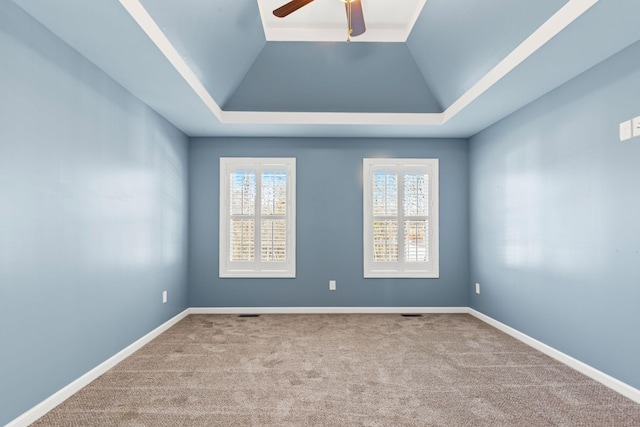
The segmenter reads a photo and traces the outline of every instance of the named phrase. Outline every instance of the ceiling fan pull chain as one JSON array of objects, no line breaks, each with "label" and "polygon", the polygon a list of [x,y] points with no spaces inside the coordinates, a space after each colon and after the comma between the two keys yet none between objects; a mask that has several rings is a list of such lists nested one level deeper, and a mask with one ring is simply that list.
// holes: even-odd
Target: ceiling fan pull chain
[{"label": "ceiling fan pull chain", "polygon": [[347,7],[348,13],[347,11],[348,19],[348,33],[347,42],[348,42],[352,41],[350,39],[352,31],[351,18],[351,1],[353,0],[346,0],[347,2]]}]

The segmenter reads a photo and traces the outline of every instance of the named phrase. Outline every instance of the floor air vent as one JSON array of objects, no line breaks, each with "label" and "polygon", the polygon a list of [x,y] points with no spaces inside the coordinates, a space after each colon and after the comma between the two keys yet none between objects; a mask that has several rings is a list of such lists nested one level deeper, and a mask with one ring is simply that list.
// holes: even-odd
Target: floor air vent
[{"label": "floor air vent", "polygon": [[237,317],[246,318],[252,318],[259,317],[259,314],[241,314]]},{"label": "floor air vent", "polygon": [[402,314],[403,317],[422,317],[422,314]]}]

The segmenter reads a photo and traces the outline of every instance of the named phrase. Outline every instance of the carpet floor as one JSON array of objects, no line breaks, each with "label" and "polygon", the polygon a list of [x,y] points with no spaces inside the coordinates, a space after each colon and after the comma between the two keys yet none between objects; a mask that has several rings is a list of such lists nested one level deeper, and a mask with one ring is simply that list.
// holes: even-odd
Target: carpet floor
[{"label": "carpet floor", "polygon": [[250,318],[233,315],[190,315],[37,421],[34,426],[463,426],[640,426],[640,405],[467,314],[431,314],[420,317],[403,317],[399,315],[328,315],[266,315]]}]

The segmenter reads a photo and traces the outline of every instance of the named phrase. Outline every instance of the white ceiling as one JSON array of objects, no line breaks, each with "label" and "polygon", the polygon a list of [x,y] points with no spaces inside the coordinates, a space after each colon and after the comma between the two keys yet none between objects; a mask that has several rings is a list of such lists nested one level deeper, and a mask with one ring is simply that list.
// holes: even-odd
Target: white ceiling
[{"label": "white ceiling", "polygon": [[[267,41],[309,41],[342,42],[347,38],[347,22],[345,10],[345,4],[343,0],[316,0],[284,18],[277,18],[271,12],[289,1],[287,0],[258,0],[258,4],[265,35]],[[364,0],[362,4],[364,17],[367,28],[365,33],[350,40],[354,42],[405,42],[409,35],[424,5],[426,0],[404,0],[400,1],[378,0]]]},{"label": "white ceiling", "polygon": [[[483,0],[427,0],[406,43],[323,43],[267,42],[260,9],[272,10],[272,6],[258,5],[257,0],[92,0],[13,0],[26,11],[189,136],[469,137],[640,39],[640,26],[635,22],[640,13],[639,0]],[[442,107],[436,112],[405,104],[407,89],[425,86],[424,95]],[[329,86],[346,91],[346,98],[355,102],[331,105],[329,109],[315,108]],[[335,86],[335,70],[358,70],[347,87]],[[270,87],[274,82],[264,77],[265,70],[280,78],[282,87]],[[368,0],[362,0],[369,32],[376,20],[367,16]],[[313,59],[313,67],[302,61],[298,51]],[[340,1],[318,0],[304,8],[319,4]],[[373,64],[385,72],[369,72]]]}]

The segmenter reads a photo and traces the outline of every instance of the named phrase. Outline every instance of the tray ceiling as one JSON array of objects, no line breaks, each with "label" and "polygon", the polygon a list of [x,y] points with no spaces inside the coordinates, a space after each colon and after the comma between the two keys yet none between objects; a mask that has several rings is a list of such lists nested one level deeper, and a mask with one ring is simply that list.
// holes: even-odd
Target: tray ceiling
[{"label": "tray ceiling", "polygon": [[[232,2],[204,0],[58,0],[54,2],[23,0],[12,0],[134,94],[190,136],[396,136],[401,137],[470,136],[640,39],[640,30],[635,17],[640,16],[640,3],[635,0],[537,0],[447,0],[407,1],[403,17],[412,28],[397,42],[373,42],[369,43],[272,41],[263,22],[263,12],[270,12],[274,6],[266,0],[236,0]],[[338,22],[343,19],[344,7],[338,0],[317,0],[302,9],[316,20],[325,15],[313,8],[332,8]],[[380,29],[374,14],[376,0],[362,0],[368,32]],[[316,25],[288,21],[287,25]],[[385,6],[406,3],[386,1]]]}]

